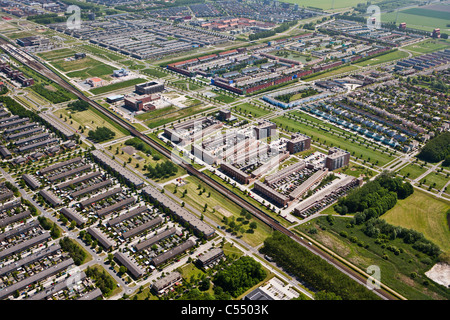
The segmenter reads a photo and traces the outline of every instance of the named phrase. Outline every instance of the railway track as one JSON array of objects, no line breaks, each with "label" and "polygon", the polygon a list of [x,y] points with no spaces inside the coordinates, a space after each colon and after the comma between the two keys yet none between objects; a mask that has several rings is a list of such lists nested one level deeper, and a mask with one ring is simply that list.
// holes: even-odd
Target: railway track
[{"label": "railway track", "polygon": [[[179,159],[179,165],[185,169],[190,174],[195,176],[216,190],[224,195],[239,206],[245,209],[258,219],[273,229],[283,233],[301,244],[309,250],[322,258],[358,282],[365,285],[367,278],[320,249],[310,245],[298,235],[283,226],[276,220],[258,208],[202,172],[196,169],[190,164],[184,162]],[[87,102],[93,107],[121,126],[128,130],[130,134],[141,139],[165,156],[171,160],[174,156],[170,150],[157,143],[149,137],[135,129],[132,125],[94,101],[90,99],[77,89],[50,69],[27,54],[21,56],[27,61],[24,63],[35,71],[48,78],[75,95],[80,99]],[[394,295],[382,289],[373,289],[381,298],[388,300],[394,300],[399,298]],[[8,43],[6,40],[0,37],[0,44]],[[16,50],[16,54],[20,54],[21,50]],[[387,291],[390,288],[386,287]]]}]

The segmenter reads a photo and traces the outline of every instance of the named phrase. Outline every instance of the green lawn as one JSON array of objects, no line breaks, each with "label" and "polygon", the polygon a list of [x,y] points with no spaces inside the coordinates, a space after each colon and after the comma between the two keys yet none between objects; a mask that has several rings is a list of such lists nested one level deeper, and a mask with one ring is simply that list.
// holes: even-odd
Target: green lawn
[{"label": "green lawn", "polygon": [[436,172],[431,172],[431,173],[427,175],[422,179],[419,181],[428,186],[432,186],[435,182],[435,184],[434,188],[441,190],[449,180],[446,176]]},{"label": "green lawn", "polygon": [[450,202],[442,199],[439,199],[421,190],[415,189],[413,194],[404,200],[399,200],[396,206],[387,212],[381,217],[391,224],[413,229],[423,233],[425,237],[437,244],[445,253],[450,253],[450,236],[449,227],[447,223],[446,213],[450,208]]},{"label": "green lawn", "polygon": [[415,179],[427,171],[427,168],[425,167],[421,168],[420,166],[414,164],[410,164],[408,165],[397,172],[399,174],[403,176],[407,175],[406,176],[411,179]]},{"label": "green lawn", "polygon": [[422,54],[450,48],[450,41],[448,40],[440,39],[442,40],[433,39],[429,39],[419,43],[413,44],[403,47],[403,49],[416,52]]},{"label": "green lawn", "polygon": [[65,75],[69,76],[67,77],[84,79],[92,77],[97,77],[104,78],[104,76],[108,76],[112,75],[114,70],[116,70],[116,68],[109,65],[101,64],[100,64],[90,68],[88,68],[81,70],[70,72]]},{"label": "green lawn", "polygon": [[134,79],[128,80],[108,85],[102,87],[98,87],[90,90],[91,93],[95,95],[100,94],[129,87],[133,86],[137,84],[146,82],[148,80],[141,78],[136,78]]},{"label": "green lawn", "polygon": [[54,111],[54,115],[59,118],[61,114],[63,121],[66,117],[67,119],[66,123],[78,131],[80,126],[85,128],[84,134],[87,135],[90,130],[94,130],[98,127],[106,127],[113,131],[116,135],[113,139],[121,138],[129,134],[126,130],[117,125],[113,123],[105,116],[91,108],[85,111],[77,112],[72,112],[67,109],[59,109]]},{"label": "green lawn", "polygon": [[82,51],[83,51],[91,53],[95,55],[115,61],[116,61],[126,58],[123,56],[115,53],[109,50],[100,48],[96,46],[88,45],[83,45],[79,47]]},{"label": "green lawn", "polygon": [[[174,121],[181,119],[203,112],[205,112],[214,107],[210,106],[206,106],[202,103],[201,105],[189,107],[181,109],[171,112],[163,113],[156,115],[152,118],[144,122],[150,128],[155,128]],[[164,108],[160,110],[165,110]]]},{"label": "green lawn", "polygon": [[[408,244],[405,244],[403,240],[399,238],[392,240],[387,240],[386,246],[391,245],[402,249],[403,252],[397,255],[383,247],[375,242],[376,239],[366,236],[363,231],[364,226],[347,227],[351,218],[346,217],[336,216],[332,225],[327,221],[326,217],[319,217],[313,220],[308,224],[303,224],[295,228],[307,234],[351,263],[364,270],[373,264],[380,268],[381,281],[407,298],[415,300],[442,299],[448,299],[448,291],[430,281],[423,273],[433,266],[425,259],[425,255],[419,253]],[[308,232],[314,227],[318,232],[312,235]],[[416,272],[418,276],[414,280],[410,276],[412,272]],[[422,284],[425,279],[431,282],[427,287]],[[350,241],[350,237],[355,237],[357,241],[355,243]],[[347,238],[340,235],[341,231],[347,233]],[[395,210],[398,205],[391,210]],[[387,259],[383,258],[385,255]]]},{"label": "green lawn", "polygon": [[[325,140],[328,146],[336,146],[340,148],[345,149],[356,156],[372,163],[378,161],[378,165],[382,166],[391,161],[394,158],[388,154],[380,152],[380,150],[375,150],[366,146],[361,145],[345,137],[347,135],[352,134],[328,124],[321,123],[320,126],[336,131],[336,134],[333,134],[329,131],[320,130],[317,125],[308,125],[286,117],[278,117],[273,119],[272,119],[278,126],[284,129],[288,126],[289,131],[299,132],[311,136],[313,141],[317,141],[318,138],[322,144]],[[320,120],[314,118],[315,122]]]},{"label": "green lawn", "polygon": [[248,116],[257,118],[268,114],[272,111],[271,110],[267,110],[256,106],[249,103],[244,103],[237,105],[230,110],[232,110],[244,113],[244,115],[248,117]]},{"label": "green lawn", "polygon": [[359,69],[358,67],[354,66],[343,66],[331,71],[321,74],[305,79],[305,81],[313,81],[321,79],[327,77],[329,77],[341,74],[347,72],[353,71]]},{"label": "green lawn", "polygon": [[143,73],[145,73],[151,76],[158,78],[164,78],[164,77],[168,76],[168,74],[161,71],[157,69],[148,68],[141,71]]},{"label": "green lawn", "polygon": [[[231,201],[215,190],[202,182],[197,178],[193,176],[190,176],[185,179],[186,184],[177,188],[176,196],[201,212],[206,216],[212,219],[218,225],[223,225],[222,220],[224,216],[239,218],[242,209]],[[253,234],[244,232],[245,233],[239,233],[244,241],[253,246],[261,244],[266,237],[270,235],[270,229],[267,225],[252,217],[251,221],[255,221],[257,224],[257,228]],[[175,188],[174,184],[165,185],[166,192],[174,192]],[[203,190],[204,187],[206,191],[199,196],[199,191]],[[182,193],[187,189],[187,193],[182,199]],[[204,205],[207,204],[207,210],[204,212]],[[198,189],[198,185],[201,185],[201,189]],[[248,225],[244,228],[247,229]]]},{"label": "green lawn", "polygon": [[54,60],[51,62],[54,67],[63,72],[67,72],[76,71],[93,68],[100,66],[104,66],[106,65],[97,60],[90,57],[86,57],[81,59],[69,61],[65,61],[64,59],[60,59]]},{"label": "green lawn", "polygon": [[363,67],[365,66],[374,65],[391,61],[401,59],[408,57],[408,53],[403,51],[397,51],[399,50],[392,52],[391,52],[384,55],[378,56],[355,64],[355,65]]},{"label": "green lawn", "polygon": [[[444,19],[436,17],[432,17],[414,14],[411,13],[411,9],[400,11],[398,13],[398,19],[397,16],[397,11],[386,13],[381,14],[381,21],[385,23],[391,22],[395,22],[397,18],[397,24],[405,21],[408,27],[428,31],[433,31],[434,28],[440,28],[443,33],[447,28],[448,30],[447,24],[449,23],[449,19]],[[419,13],[416,10],[415,13]]]},{"label": "green lawn", "polygon": [[75,51],[71,49],[66,48],[62,49],[59,49],[45,52],[37,53],[38,56],[47,61],[52,60],[60,59],[68,57],[73,57],[76,52],[77,51]]}]

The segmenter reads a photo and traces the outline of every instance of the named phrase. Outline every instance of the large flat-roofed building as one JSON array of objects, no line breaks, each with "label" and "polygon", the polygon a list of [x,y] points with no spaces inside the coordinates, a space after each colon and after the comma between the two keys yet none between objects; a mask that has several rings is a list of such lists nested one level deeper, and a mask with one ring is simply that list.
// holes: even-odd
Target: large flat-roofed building
[{"label": "large flat-roofed building", "polygon": [[198,258],[198,264],[202,267],[204,268],[217,261],[223,257],[225,256],[223,250],[220,248],[214,248],[207,252],[203,255]]},{"label": "large flat-roofed building", "polygon": [[348,165],[349,163],[350,157],[350,153],[336,147],[331,147],[333,148],[330,148],[327,156],[325,160],[325,167],[332,171]]},{"label": "large flat-roofed building", "polygon": [[136,262],[132,260],[130,256],[124,253],[120,252],[116,252],[113,257],[118,260],[122,265],[126,267],[128,271],[132,274],[135,279],[140,278],[145,272]]},{"label": "large flat-roofed building", "polygon": [[225,162],[224,162],[220,164],[220,169],[229,176],[233,178],[233,179],[242,184],[248,184],[250,180],[251,176],[251,175],[246,173],[230,164]]},{"label": "large flat-roofed building", "polygon": [[262,121],[264,122],[258,124],[254,129],[256,137],[259,140],[264,139],[268,137],[270,137],[276,134],[276,128],[277,128],[276,124],[268,121]]},{"label": "large flat-roofed building", "polygon": [[116,245],[115,241],[111,240],[102,232],[97,228],[95,227],[91,227],[87,229],[88,233],[96,239],[97,239],[100,244],[107,250],[112,247]]},{"label": "large flat-roofed building", "polygon": [[145,83],[135,85],[135,91],[140,94],[151,94],[163,91],[164,89],[164,84],[160,82],[153,81]]},{"label": "large flat-roofed building", "polygon": [[272,188],[257,180],[256,180],[254,184],[254,190],[255,190],[267,197],[273,202],[277,204],[278,205],[283,207],[287,205],[289,201],[289,197],[282,194],[273,189]]},{"label": "large flat-roofed building", "polygon": [[142,191],[144,195],[146,195],[152,199],[158,201],[159,204],[168,209],[180,220],[189,224],[193,229],[199,233],[203,234],[204,237],[208,239],[215,235],[215,229],[191,213],[174,201],[162,193],[157,189],[151,186],[146,186]]},{"label": "large flat-roofed building", "polygon": [[123,179],[124,179],[126,183],[131,184],[137,188],[144,186],[144,181],[136,176],[136,175],[125,168],[114,160],[113,160],[99,150],[95,150],[91,153],[95,160],[99,162],[103,165],[108,167],[119,175]]},{"label": "large flat-roofed building", "polygon": [[296,134],[298,135],[292,135],[290,140],[287,142],[286,147],[290,154],[294,154],[302,151],[310,149],[311,143],[311,138],[305,135],[301,134]]},{"label": "large flat-roofed building", "polygon": [[293,190],[289,195],[290,199],[293,200],[298,199],[301,197],[316,184],[320,182],[327,174],[328,173],[328,169],[326,168],[322,168],[324,169],[321,169],[316,172],[305,181]]},{"label": "large flat-roofed building", "polygon": [[42,190],[38,193],[53,207],[56,207],[62,204],[62,200],[51,192],[47,190]]},{"label": "large flat-roofed building", "polygon": [[165,290],[169,288],[178,282],[182,280],[182,275],[178,272],[175,271],[153,283],[152,288],[153,291],[157,293],[161,293]]},{"label": "large flat-roofed building", "polygon": [[137,96],[128,96],[124,98],[125,107],[126,107],[131,110],[135,111],[150,110],[154,110],[156,107],[150,102],[160,99],[159,95],[153,94],[145,94],[147,95]]},{"label": "large flat-roofed building", "polygon": [[195,242],[191,240],[187,240],[187,241],[176,247],[171,249],[164,253],[152,259],[152,263],[156,266],[158,266],[190,249],[195,246]]},{"label": "large flat-roofed building", "polygon": [[25,47],[31,46],[46,45],[50,43],[50,41],[49,39],[38,36],[32,36],[28,37],[20,38],[16,40],[19,45]]}]

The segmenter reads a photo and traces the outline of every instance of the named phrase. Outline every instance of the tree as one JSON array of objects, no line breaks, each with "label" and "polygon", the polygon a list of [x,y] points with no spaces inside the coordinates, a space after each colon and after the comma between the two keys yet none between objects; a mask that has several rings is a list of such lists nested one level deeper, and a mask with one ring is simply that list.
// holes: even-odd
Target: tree
[{"label": "tree", "polygon": [[121,267],[120,265],[119,272],[120,274],[124,274],[128,271],[126,267],[122,265]]}]

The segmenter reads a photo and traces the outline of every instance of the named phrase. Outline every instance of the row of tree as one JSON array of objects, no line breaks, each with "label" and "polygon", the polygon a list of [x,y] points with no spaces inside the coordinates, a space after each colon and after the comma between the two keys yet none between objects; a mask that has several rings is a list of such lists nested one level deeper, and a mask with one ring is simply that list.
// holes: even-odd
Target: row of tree
[{"label": "row of tree", "polygon": [[[263,246],[260,251],[269,256],[279,265],[289,273],[301,279],[319,291],[323,291],[329,293],[333,293],[334,299],[353,300],[379,300],[378,296],[364,286],[358,283],[346,275],[329,263],[289,237],[275,230],[272,236],[266,239]],[[327,296],[322,293],[322,297]]]}]

